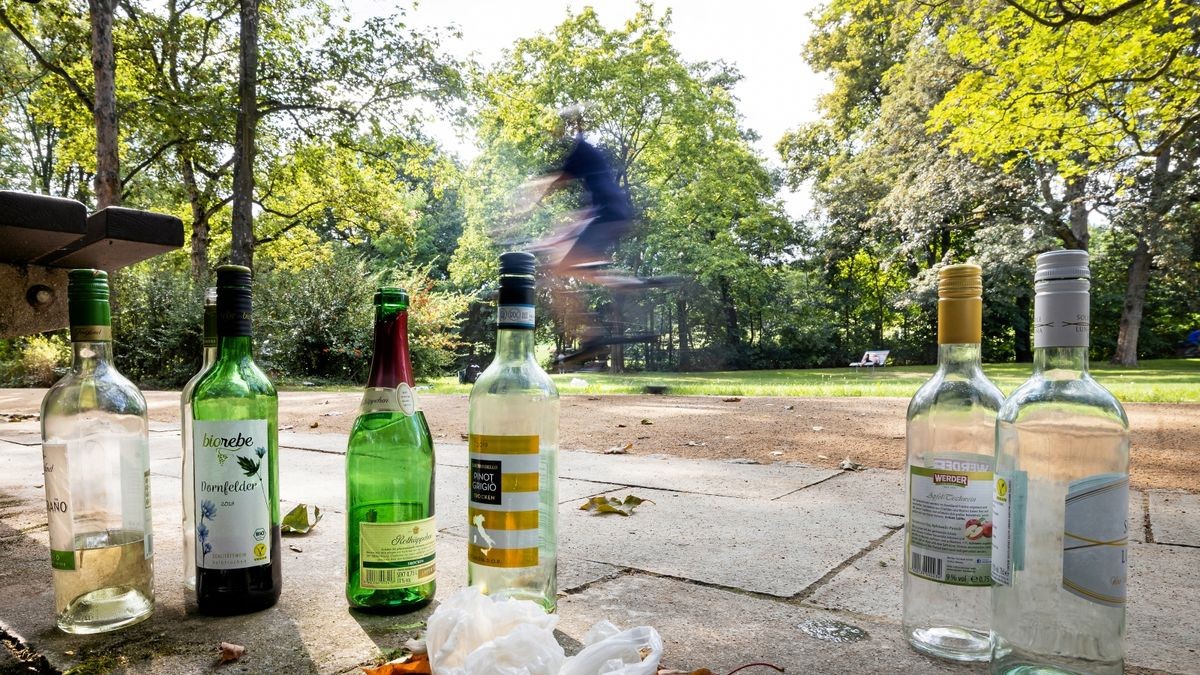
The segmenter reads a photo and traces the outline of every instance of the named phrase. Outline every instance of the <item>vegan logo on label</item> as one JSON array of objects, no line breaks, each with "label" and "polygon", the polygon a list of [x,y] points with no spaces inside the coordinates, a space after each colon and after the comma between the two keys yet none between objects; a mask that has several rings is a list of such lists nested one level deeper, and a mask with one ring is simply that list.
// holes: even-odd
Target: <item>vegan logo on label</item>
[{"label": "vegan logo on label", "polygon": [[255,545],[253,550],[255,557],[258,559],[264,558],[266,554],[266,545],[263,543],[259,543]]},{"label": "vegan logo on label", "polygon": [[933,480],[935,485],[947,484],[967,487],[969,483],[969,476],[958,474],[951,474],[933,473]]},{"label": "vegan logo on label", "polygon": [[996,498],[1000,501],[1005,501],[1007,496],[1008,488],[1006,480],[1002,478],[998,478],[996,481]]}]

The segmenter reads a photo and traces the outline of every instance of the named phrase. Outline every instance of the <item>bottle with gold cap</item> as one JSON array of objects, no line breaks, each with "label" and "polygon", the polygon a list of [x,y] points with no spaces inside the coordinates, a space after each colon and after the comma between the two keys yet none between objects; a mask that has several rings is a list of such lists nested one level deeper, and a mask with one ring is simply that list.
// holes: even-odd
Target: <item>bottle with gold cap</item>
[{"label": "bottle with gold cap", "polygon": [[982,271],[979,266],[967,264],[942,267],[938,276],[938,366],[935,374],[915,393],[907,411],[907,525],[905,529],[905,572],[903,584],[903,631],[911,646],[924,653],[957,661],[987,661],[990,657],[988,617],[991,579],[991,515],[995,419],[1005,397],[984,374],[981,367]]},{"label": "bottle with gold cap", "polygon": [[57,626],[68,633],[97,633],[135,624],[149,617],[153,610],[149,451],[146,402],[139,390],[113,367],[112,336],[107,273],[99,270],[79,269],[68,273],[68,305],[73,356],[70,371],[45,394],[41,410],[45,483]]}]

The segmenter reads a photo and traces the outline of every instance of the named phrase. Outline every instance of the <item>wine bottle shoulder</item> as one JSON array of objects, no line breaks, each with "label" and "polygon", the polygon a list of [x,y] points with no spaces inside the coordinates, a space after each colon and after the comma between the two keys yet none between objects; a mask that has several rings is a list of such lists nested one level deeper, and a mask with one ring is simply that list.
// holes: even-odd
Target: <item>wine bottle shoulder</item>
[{"label": "wine bottle shoulder", "polygon": [[1057,411],[1063,419],[1094,418],[1115,422],[1125,429],[1129,427],[1127,414],[1119,401],[1105,388],[1087,374],[1077,379],[1058,380],[1036,375],[1025,382],[1012,392],[1001,407],[997,417],[999,421],[1015,423],[1024,418],[1034,415],[1041,417],[1046,413]]},{"label": "wine bottle shoulder", "polygon": [[192,395],[192,401],[219,398],[277,398],[277,392],[273,384],[257,364],[250,357],[240,359],[219,359],[203,374],[195,385]]}]

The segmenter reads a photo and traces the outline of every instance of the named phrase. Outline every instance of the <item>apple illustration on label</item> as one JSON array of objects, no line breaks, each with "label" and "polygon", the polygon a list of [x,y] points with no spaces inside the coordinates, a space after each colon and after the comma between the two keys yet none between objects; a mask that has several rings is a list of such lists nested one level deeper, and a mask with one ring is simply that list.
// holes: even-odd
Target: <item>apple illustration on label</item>
[{"label": "apple illustration on label", "polygon": [[964,525],[965,537],[969,540],[976,541],[982,538],[991,538],[992,534],[992,523],[986,520],[976,519],[967,520]]}]

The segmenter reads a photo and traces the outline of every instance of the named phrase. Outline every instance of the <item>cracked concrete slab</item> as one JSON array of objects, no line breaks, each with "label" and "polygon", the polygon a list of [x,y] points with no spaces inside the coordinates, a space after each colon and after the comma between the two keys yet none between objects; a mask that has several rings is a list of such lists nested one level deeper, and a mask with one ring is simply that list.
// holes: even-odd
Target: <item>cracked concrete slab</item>
[{"label": "cracked concrete slab", "polygon": [[1151,527],[1155,543],[1200,547],[1200,495],[1178,492],[1151,490],[1149,494],[1149,508]]}]

